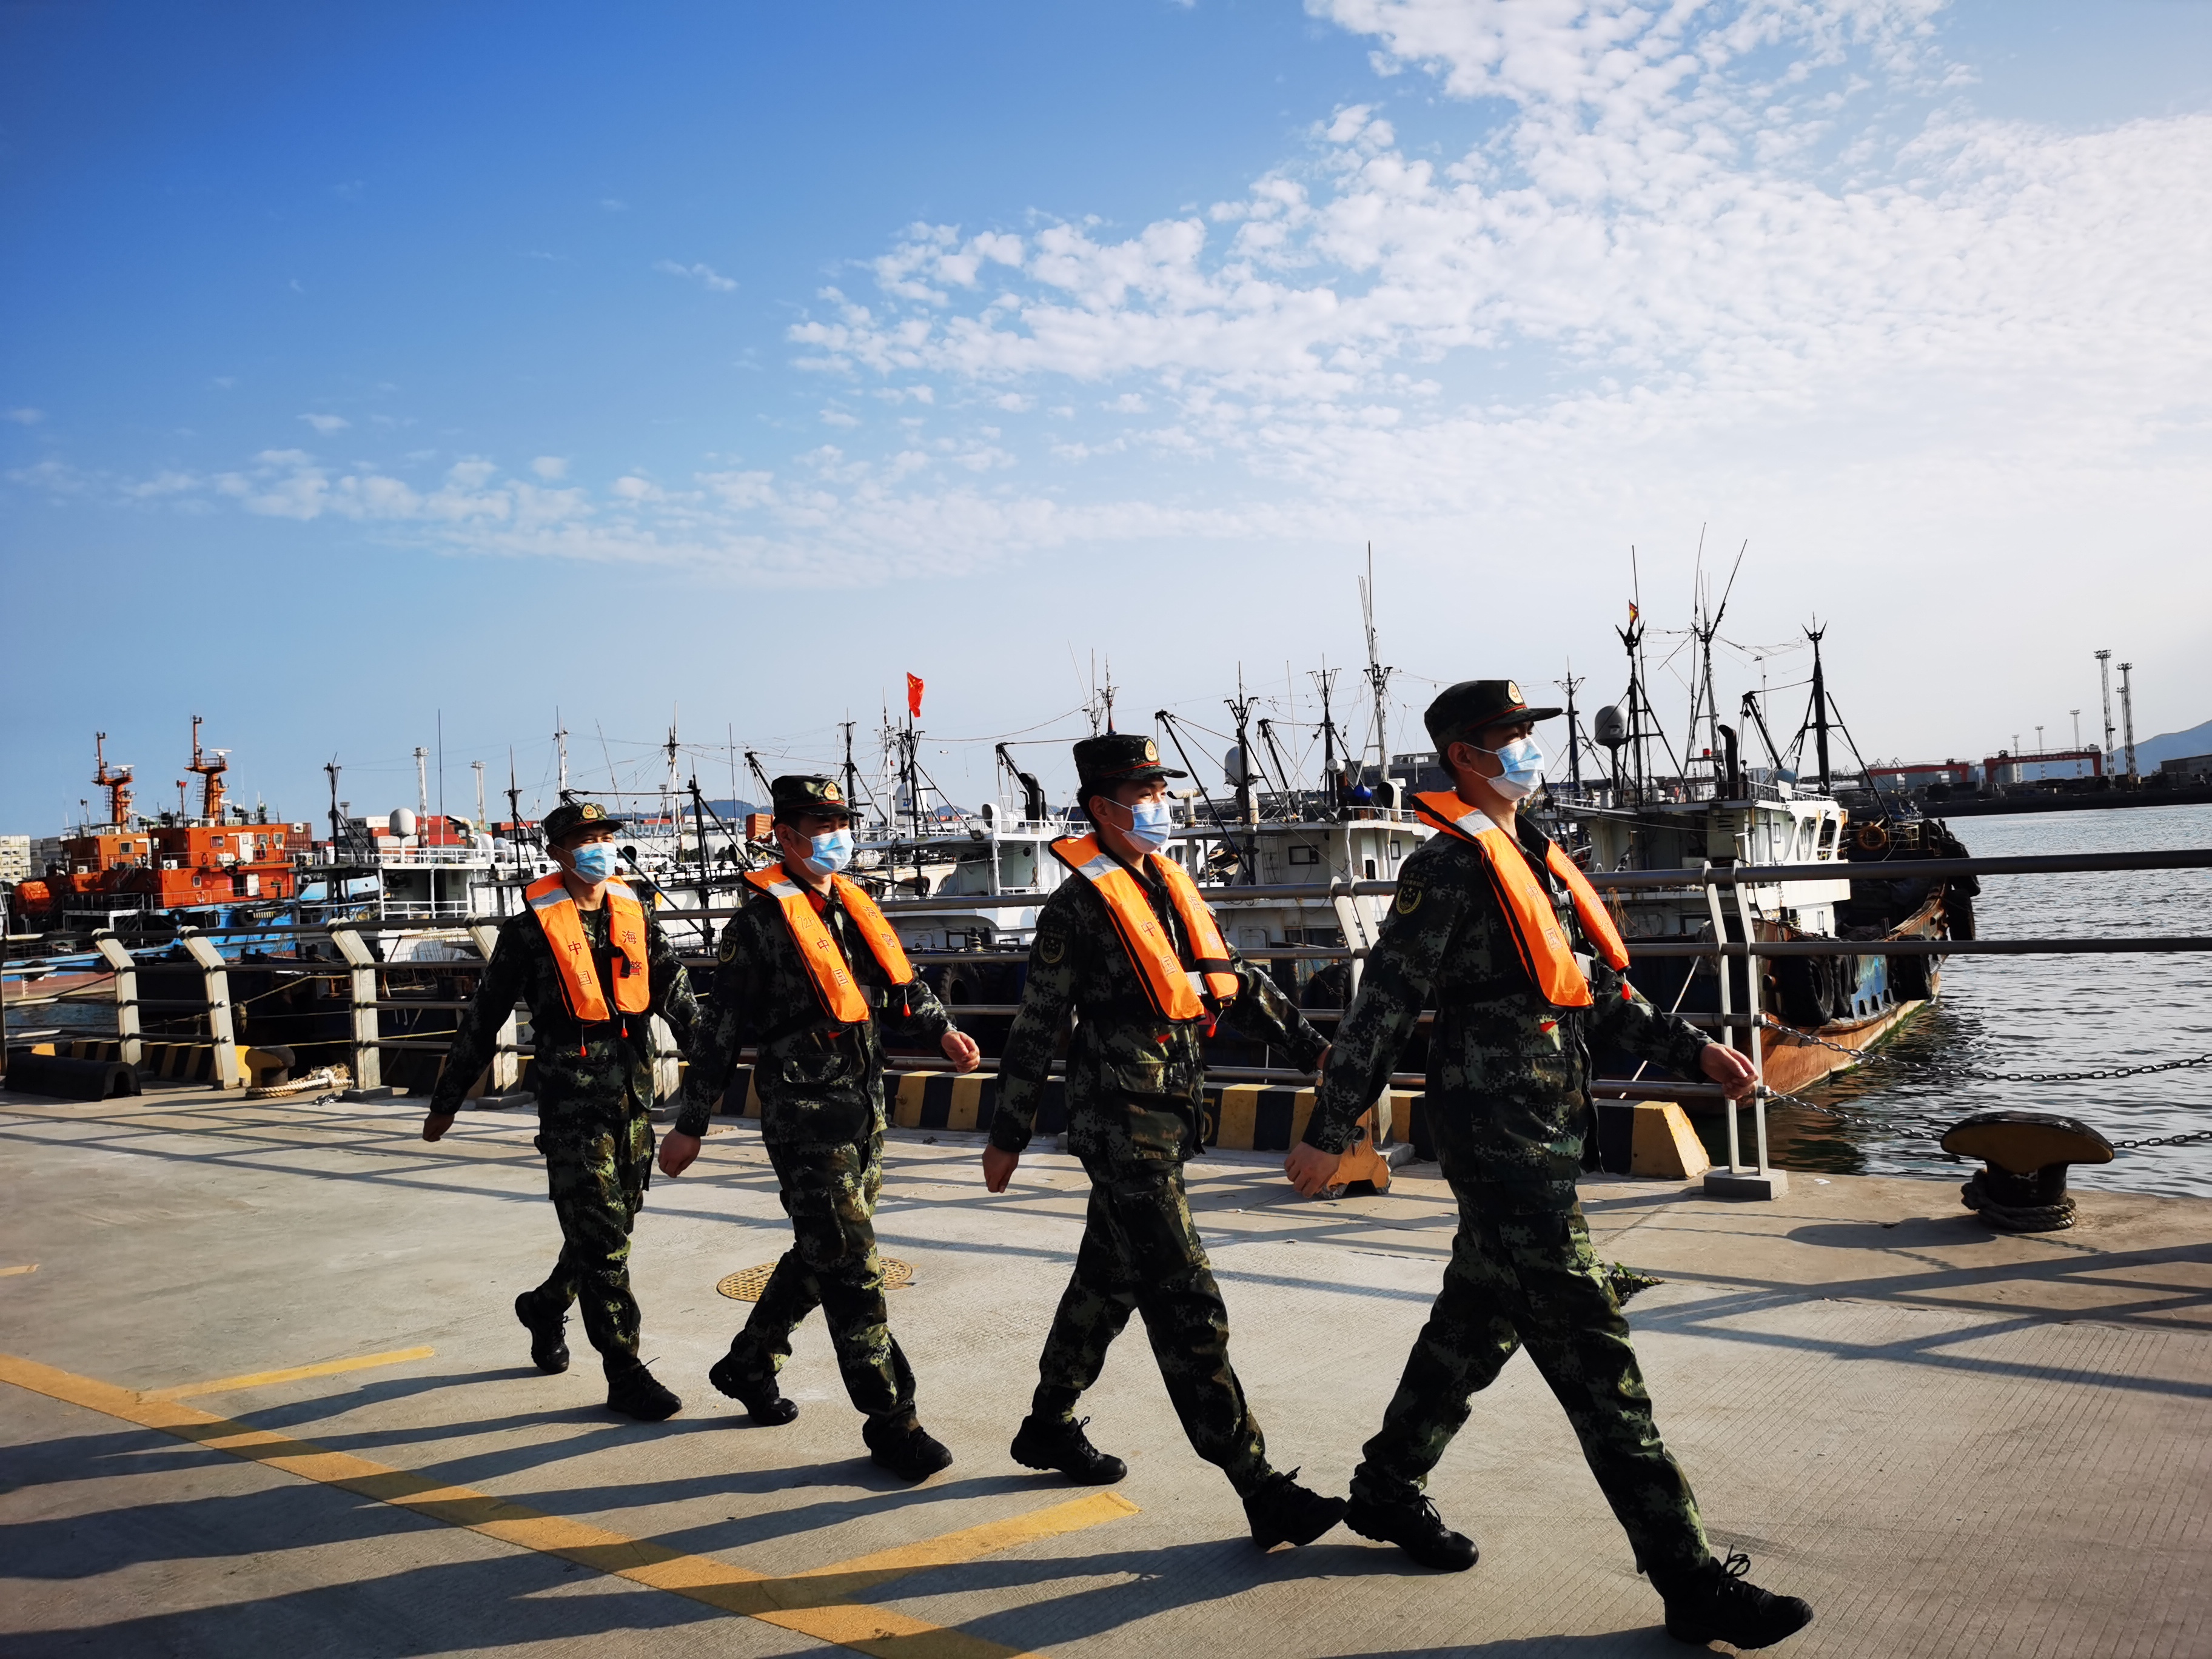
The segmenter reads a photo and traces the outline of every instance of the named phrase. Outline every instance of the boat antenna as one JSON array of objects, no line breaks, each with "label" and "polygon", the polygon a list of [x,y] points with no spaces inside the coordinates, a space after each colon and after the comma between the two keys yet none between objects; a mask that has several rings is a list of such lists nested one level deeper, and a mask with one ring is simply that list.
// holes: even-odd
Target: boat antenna
[{"label": "boat antenna", "polygon": [[523,843],[523,831],[519,806],[520,790],[516,773],[514,750],[510,744],[510,779],[507,792],[510,807],[509,834],[517,847]]},{"label": "boat antenna", "polygon": [[332,861],[336,862],[343,836],[338,802],[338,781],[341,769],[334,753],[331,762],[326,763],[323,769],[326,772],[330,787],[330,817],[331,830]]},{"label": "boat antenna", "polygon": [[557,763],[557,790],[559,800],[565,803],[570,799],[566,740],[568,734],[562,720],[559,708],[556,704],[556,730],[553,735],[556,748]]}]

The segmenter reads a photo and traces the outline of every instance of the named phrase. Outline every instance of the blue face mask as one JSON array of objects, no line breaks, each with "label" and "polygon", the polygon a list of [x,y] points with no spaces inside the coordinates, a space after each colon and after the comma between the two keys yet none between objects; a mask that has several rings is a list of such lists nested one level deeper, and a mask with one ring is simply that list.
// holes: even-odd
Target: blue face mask
[{"label": "blue face mask", "polygon": [[570,852],[571,867],[580,878],[593,884],[607,881],[617,873],[617,854],[611,842],[597,842],[574,848]]},{"label": "blue face mask", "polygon": [[1533,793],[1543,782],[1546,757],[1533,738],[1523,737],[1494,750],[1480,749],[1479,752],[1496,755],[1504,770],[1499,777],[1486,781],[1506,800],[1519,800]]},{"label": "blue face mask", "polygon": [[850,864],[854,850],[853,840],[848,830],[840,830],[812,837],[807,862],[817,875],[831,875],[843,870]]},{"label": "blue face mask", "polygon": [[1138,804],[1127,809],[1131,814],[1132,823],[1125,832],[1133,842],[1147,853],[1157,851],[1165,844],[1172,827],[1171,808],[1165,800]]}]

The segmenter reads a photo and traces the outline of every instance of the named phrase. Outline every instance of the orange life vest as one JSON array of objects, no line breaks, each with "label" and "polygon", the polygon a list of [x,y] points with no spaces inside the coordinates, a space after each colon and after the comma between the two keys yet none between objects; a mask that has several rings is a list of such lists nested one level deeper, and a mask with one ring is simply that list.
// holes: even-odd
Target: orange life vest
[{"label": "orange life vest", "polygon": [[1150,901],[1130,871],[1104,851],[1094,836],[1063,838],[1050,844],[1054,855],[1097,889],[1156,1010],[1165,1018],[1179,1022],[1215,1018],[1237,997],[1239,984],[1218,922],[1187,872],[1176,862],[1147,854],[1148,866],[1161,878],[1192,944],[1194,967],[1184,969]]},{"label": "orange life vest", "polygon": [[[1480,848],[1522,962],[1540,994],[1555,1006],[1584,1007],[1594,1001],[1588,981],[1559,924],[1553,903],[1516,839],[1454,793],[1431,793],[1414,797],[1419,812],[1443,831]],[[1629,964],[1626,947],[1598,894],[1582,872],[1556,844],[1547,842],[1546,867],[1567,889],[1583,933],[1608,965],[1620,971]]]},{"label": "orange life vest", "polygon": [[[575,903],[558,872],[534,882],[526,890],[526,899],[551,946],[565,1002],[571,1014],[581,1023],[605,1023],[615,1018],[603,994],[595,962]],[[622,881],[610,880],[604,898],[609,915],[610,943],[616,953],[612,964],[616,1011],[624,1014],[644,1013],[652,1005],[645,915],[640,902]]]},{"label": "orange life vest", "polygon": [[[870,1006],[821,915],[815,909],[809,890],[792,879],[780,866],[768,870],[747,872],[744,879],[757,891],[776,901],[820,1001],[831,1017],[847,1024],[864,1024],[870,1017]],[[833,888],[878,963],[894,988],[911,984],[916,975],[896,933],[866,891],[842,875],[832,875]]]}]

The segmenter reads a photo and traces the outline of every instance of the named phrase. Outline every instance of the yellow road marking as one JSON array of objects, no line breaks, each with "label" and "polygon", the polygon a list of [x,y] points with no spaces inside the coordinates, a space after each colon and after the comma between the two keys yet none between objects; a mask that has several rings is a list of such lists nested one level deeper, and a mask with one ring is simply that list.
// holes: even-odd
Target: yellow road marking
[{"label": "yellow road marking", "polygon": [[37,1272],[39,1264],[31,1264],[0,1268],[0,1278],[28,1274]]},{"label": "yellow road marking", "polygon": [[144,1393],[140,1397],[149,1400],[177,1400],[399,1364],[434,1357],[434,1350],[426,1346],[179,1386]]},{"label": "yellow road marking", "polygon": [[640,1540],[205,1413],[172,1399],[143,1395],[16,1357],[0,1353],[1,1382],[499,1540],[882,1659],[1036,1659],[978,1637],[918,1620],[890,1609],[836,1601],[907,1572],[957,1562],[1136,1512],[1137,1506],[1113,1492],[1101,1492],[1021,1516],[780,1579]]}]

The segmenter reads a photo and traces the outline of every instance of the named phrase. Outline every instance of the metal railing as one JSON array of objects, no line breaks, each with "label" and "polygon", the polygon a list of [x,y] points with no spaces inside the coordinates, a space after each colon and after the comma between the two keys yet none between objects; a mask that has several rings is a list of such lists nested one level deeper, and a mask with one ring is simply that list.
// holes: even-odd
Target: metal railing
[{"label": "metal railing", "polygon": [[[1601,890],[1702,891],[1710,920],[1706,937],[1628,939],[1631,957],[1921,957],[2212,952],[2212,935],[2135,935],[2102,939],[1960,939],[1929,938],[1759,939],[1751,891],[1778,884],[1855,879],[1940,881],[1955,876],[2103,873],[2212,868],[2212,848],[2154,852],[2039,855],[1778,866],[1711,865],[1697,870],[1602,872],[1591,878]],[[295,976],[341,978],[349,983],[349,1041],[357,1085],[380,1085],[382,1051],[444,1051],[448,1043],[419,1037],[384,1037],[380,1016],[386,1012],[455,1010],[465,1005],[447,1000],[388,998],[380,994],[380,975],[467,969],[489,958],[501,920],[453,917],[458,927],[409,928],[388,916],[328,923],[265,923],[180,932],[177,942],[204,976],[204,1011],[221,1087],[240,1087],[225,963],[213,941],[222,936],[325,938],[337,948],[343,964],[289,968]],[[1733,976],[1720,973],[1720,1015],[1700,1021],[1720,1030],[1722,1041],[1747,1053],[1759,1082],[1751,1097],[1755,1158],[1744,1161],[1737,1107],[1727,1109],[1729,1169],[1709,1176],[1709,1185],[1736,1190],[1778,1192],[1782,1177],[1768,1164],[1760,974],[1743,975],[1747,1009],[1735,1011]],[[114,933],[103,931],[93,940],[112,979],[123,1060],[136,1065],[143,1056],[135,958]],[[466,932],[477,959],[381,962],[362,934]],[[1393,895],[1395,880],[1206,889],[1218,904]],[[1629,1099],[1722,1099],[1724,1091],[1713,1084],[1597,1078],[1589,1085],[1593,1095]],[[1027,908],[1038,902],[1034,894],[884,900],[884,909],[907,916],[990,906]],[[512,1009],[498,1036],[488,1088],[499,1094],[513,1090],[531,1047],[519,1042],[520,1018]],[[1243,954],[1261,960],[1364,962],[1366,947],[1351,945],[1254,947]],[[674,1036],[657,1017],[651,1022],[657,1084],[666,1092],[676,1085]],[[1013,963],[1026,957],[1007,951],[910,951],[920,963]],[[1213,1067],[1208,1075],[1224,1080],[1300,1084],[1307,1074],[1276,1067]],[[669,920],[702,922],[738,914],[713,908],[664,912]],[[975,1016],[1013,1012],[1014,1005],[968,1005]],[[1419,1074],[1395,1073],[1390,1087],[1423,1088]],[[931,1068],[935,1061],[893,1062],[895,1071]],[[1737,937],[1732,939],[1724,901],[1733,897]],[[1325,1022],[1342,1011],[1312,1011]]]}]

